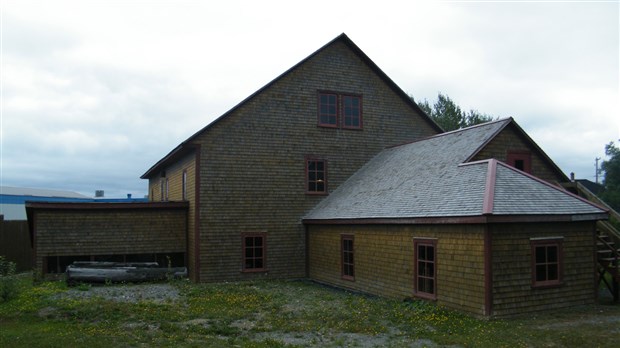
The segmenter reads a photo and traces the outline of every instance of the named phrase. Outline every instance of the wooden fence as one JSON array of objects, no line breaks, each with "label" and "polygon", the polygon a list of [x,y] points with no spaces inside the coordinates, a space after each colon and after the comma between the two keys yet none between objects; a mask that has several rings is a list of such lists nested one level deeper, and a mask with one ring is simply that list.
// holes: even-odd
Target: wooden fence
[{"label": "wooden fence", "polygon": [[33,267],[33,251],[31,244],[27,221],[20,221],[11,220],[7,221],[0,221],[0,255],[5,256],[8,261],[16,262],[18,272],[30,271]]}]

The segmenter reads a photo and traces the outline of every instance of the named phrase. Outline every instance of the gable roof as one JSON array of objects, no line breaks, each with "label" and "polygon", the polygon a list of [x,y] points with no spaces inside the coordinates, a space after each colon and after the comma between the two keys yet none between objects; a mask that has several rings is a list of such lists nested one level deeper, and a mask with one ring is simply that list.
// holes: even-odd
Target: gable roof
[{"label": "gable roof", "polygon": [[320,53],[337,43],[343,43],[354,53],[380,78],[385,82],[387,86],[407,104],[419,113],[422,118],[428,122],[430,126],[438,132],[443,132],[443,129],[436,123],[391,79],[345,34],[343,33],[286,71],[264,86],[252,94],[228,111],[200,130],[179,145],[156,163],[141,176],[142,180],[148,178],[158,173],[165,167],[194,150],[194,146],[191,144],[193,140],[208,130],[220,121],[232,114],[255,97]]},{"label": "gable roof", "polygon": [[[563,179],[562,181],[565,182],[569,181],[569,179],[566,175],[536,143],[514,120],[511,116],[505,120],[510,121],[505,123],[503,129],[507,127],[511,127],[517,134],[517,135],[523,139],[525,143],[529,144],[531,149],[533,149],[552,169],[557,175]],[[468,162],[474,158],[494,137],[492,137],[486,142],[480,145],[478,149],[469,156],[466,162]],[[496,134],[499,133],[500,129]]]},{"label": "gable roof", "polygon": [[381,152],[320,203],[304,217],[304,223],[354,223],[363,221],[392,222],[407,220],[411,222],[462,222],[513,221],[596,219],[606,218],[606,210],[566,191],[493,159],[468,163],[469,159],[513,120],[505,119],[431,137],[415,142],[387,149]]}]

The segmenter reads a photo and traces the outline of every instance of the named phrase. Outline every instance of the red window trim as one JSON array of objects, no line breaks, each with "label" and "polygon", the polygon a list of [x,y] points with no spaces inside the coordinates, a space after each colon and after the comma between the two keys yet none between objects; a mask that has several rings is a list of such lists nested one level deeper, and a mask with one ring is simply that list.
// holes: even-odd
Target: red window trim
[{"label": "red window trim", "polygon": [[[414,238],[414,295],[418,297],[433,300],[437,300],[437,239],[427,238]],[[419,245],[431,246],[433,249],[433,277],[424,277],[432,280],[433,284],[433,293],[424,292],[418,290],[418,281],[419,277],[418,263],[419,259],[418,252],[418,247]]]},{"label": "red window trim", "polygon": [[523,161],[523,171],[527,173],[531,174],[531,152],[527,150],[507,150],[507,163],[512,167],[516,168],[516,161],[520,160]]},{"label": "red window trim", "polygon": [[[343,280],[354,281],[355,279],[355,248],[354,235],[346,234],[348,235],[341,235],[341,243],[340,247],[341,251],[341,277]],[[346,240],[350,240],[352,249],[351,251],[345,251],[344,245]],[[345,253],[351,253],[352,257],[352,262],[345,262]],[[351,265],[351,271],[352,275],[348,274],[345,270],[347,265]]]},{"label": "red window trim", "polygon": [[[328,195],[328,165],[327,161],[323,158],[314,156],[305,156],[305,190],[306,194],[311,195]],[[323,162],[323,191],[313,191],[309,190],[310,179],[309,174],[309,162]]]},{"label": "red window trim", "polygon": [[[242,273],[249,273],[264,272],[268,271],[266,266],[267,260],[267,233],[263,232],[257,233],[242,233]],[[250,237],[262,237],[262,263],[263,267],[259,268],[246,268],[246,238]]]},{"label": "red window trim", "polygon": [[[531,283],[532,288],[547,288],[561,286],[563,285],[563,237],[553,237],[549,238],[536,238],[530,239],[531,251]],[[538,263],[536,259],[536,247],[548,247],[550,246],[557,248],[557,256],[558,278],[550,280],[537,281],[537,264],[553,264],[548,262]]]},{"label": "red window trim", "polygon": [[[318,127],[327,128],[336,128],[352,130],[363,130],[363,95],[352,93],[346,93],[322,90],[319,90],[317,94],[317,123]],[[345,126],[344,103],[343,99],[346,97],[353,97],[359,99],[359,126]],[[336,123],[334,124],[321,122],[321,116],[323,115],[321,112],[321,95],[330,95],[336,97]]]}]

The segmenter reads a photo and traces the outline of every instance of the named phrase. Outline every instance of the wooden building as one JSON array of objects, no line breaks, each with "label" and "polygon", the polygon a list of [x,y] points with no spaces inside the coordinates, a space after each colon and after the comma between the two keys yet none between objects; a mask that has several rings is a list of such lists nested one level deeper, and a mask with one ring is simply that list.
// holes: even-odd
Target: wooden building
[{"label": "wooden building", "polygon": [[[177,251],[183,250],[191,278],[198,282],[214,282],[266,278],[308,278],[346,288],[397,298],[420,297],[475,314],[501,316],[586,303],[595,301],[594,225],[597,220],[606,218],[606,211],[562,190],[557,184],[570,181],[513,119],[501,120],[446,134],[365,54],[343,33],[272,81],[173,149],[141,176],[148,181],[150,204],[185,204],[185,220],[175,214],[179,231],[172,233],[181,241],[169,244]],[[121,243],[141,248],[141,241],[119,236]],[[39,239],[43,228],[34,220]],[[41,238],[38,249],[46,248]]]},{"label": "wooden building", "polygon": [[183,266],[186,262],[187,202],[146,203],[71,203],[49,202],[32,202],[26,204],[29,226],[34,253],[34,267],[43,274],[63,273],[68,265],[76,261],[143,262],[158,262],[162,266]]},{"label": "wooden building", "polygon": [[520,163],[511,163],[553,181],[559,176],[552,164],[533,146],[524,143],[514,150],[515,142],[508,142],[500,152],[500,140],[512,138],[519,128],[511,118],[434,136],[417,142],[386,149],[370,161],[303,218],[308,227],[310,278],[342,287],[392,297],[418,297],[434,300],[445,306],[481,315],[504,316],[591,303],[596,300],[595,222],[606,217],[605,210],[548,182],[496,159],[477,160],[481,154],[492,152],[503,155],[501,159],[510,163],[511,153],[527,154]]},{"label": "wooden building", "polygon": [[306,276],[306,236],[301,217],[385,147],[437,134],[442,131],[418,106],[347,37],[343,34],[303,60],[182,143],[141,176],[149,181],[150,198],[155,201],[186,200],[190,203],[188,249],[190,275],[196,281],[216,281],[261,278],[300,278]]}]

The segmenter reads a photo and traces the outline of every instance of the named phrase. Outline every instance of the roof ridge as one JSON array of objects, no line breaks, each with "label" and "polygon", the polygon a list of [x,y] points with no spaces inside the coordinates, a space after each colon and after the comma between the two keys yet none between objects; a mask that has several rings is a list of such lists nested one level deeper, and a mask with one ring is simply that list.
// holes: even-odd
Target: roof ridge
[{"label": "roof ridge", "polygon": [[[514,120],[512,117],[505,118],[474,125],[468,127],[437,134],[414,140],[398,144],[392,145],[385,148],[388,149],[395,148],[397,147],[411,144],[441,137],[456,134],[461,132],[468,131],[472,130],[472,129],[491,125],[495,123],[506,122],[507,125]],[[476,149],[475,153],[480,149]]]},{"label": "roof ridge", "polygon": [[496,181],[497,167],[498,161],[495,159],[489,159],[488,162],[487,177],[486,177],[484,197],[483,204],[482,215],[489,215],[493,214],[494,206],[494,202]]}]

